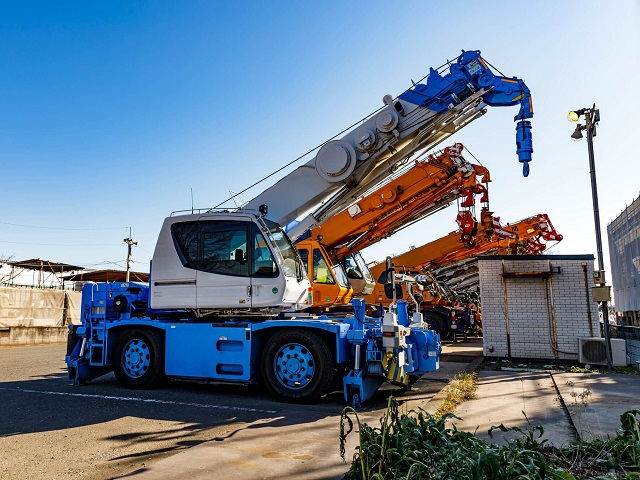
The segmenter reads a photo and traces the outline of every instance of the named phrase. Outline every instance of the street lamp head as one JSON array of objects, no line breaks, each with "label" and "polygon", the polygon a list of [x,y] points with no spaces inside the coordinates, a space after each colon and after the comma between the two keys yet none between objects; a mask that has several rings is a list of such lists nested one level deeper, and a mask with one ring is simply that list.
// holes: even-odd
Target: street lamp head
[{"label": "street lamp head", "polygon": [[567,117],[569,121],[576,122],[577,122],[580,117],[581,116],[586,113],[589,109],[584,108],[579,110],[571,111],[569,112]]},{"label": "street lamp head", "polygon": [[571,136],[571,138],[575,141],[580,141],[583,137],[582,133],[582,129],[585,128],[583,125],[578,124],[575,130]]}]

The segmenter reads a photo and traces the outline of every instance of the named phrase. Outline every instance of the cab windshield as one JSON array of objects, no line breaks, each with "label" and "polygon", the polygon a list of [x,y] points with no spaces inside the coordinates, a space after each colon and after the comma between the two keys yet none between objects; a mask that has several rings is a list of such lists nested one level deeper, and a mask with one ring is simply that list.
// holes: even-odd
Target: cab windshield
[{"label": "cab windshield", "polygon": [[371,273],[365,261],[360,252],[356,252],[353,256],[358,266],[360,271],[364,278],[368,283],[375,283]]},{"label": "cab windshield", "polygon": [[303,267],[302,262],[296,249],[281,227],[276,223],[263,218],[268,230],[269,237],[274,245],[277,255],[281,256],[282,263],[285,276],[295,278],[300,281],[307,278],[306,272]]},{"label": "cab windshield", "polygon": [[338,284],[342,287],[349,288],[350,284],[341,263],[337,259],[333,252],[329,252],[328,255],[331,262],[336,275]]}]

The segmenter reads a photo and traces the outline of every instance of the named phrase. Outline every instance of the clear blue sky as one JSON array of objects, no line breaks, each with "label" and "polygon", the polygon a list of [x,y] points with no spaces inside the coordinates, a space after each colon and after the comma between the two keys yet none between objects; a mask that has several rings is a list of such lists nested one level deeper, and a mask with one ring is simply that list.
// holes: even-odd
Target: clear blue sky
[{"label": "clear blue sky", "polygon": [[[597,104],[602,118],[595,143],[599,196],[607,265],[606,225],[640,194],[635,121],[640,104],[640,3],[630,0],[611,2],[586,0],[518,2],[433,1],[306,1],[0,2],[0,157],[3,168],[3,199],[0,216],[0,252],[17,260],[40,258],[92,267],[124,267],[126,248],[122,241],[133,228],[135,270],[146,271],[163,218],[172,211],[191,208],[191,188],[196,208],[213,206],[299,156],[379,107],[385,94],[397,94],[463,49],[478,51],[506,75],[524,79],[534,95],[534,157],[529,178],[523,178],[515,153],[515,108],[494,108],[450,139],[464,144],[492,173],[491,208],[505,221],[516,221],[539,212],[546,213],[565,238],[551,253],[573,254],[596,253],[587,145],[570,141],[574,126],[566,120],[567,111]],[[364,251],[368,261],[438,238],[456,228],[454,206]],[[240,196],[249,200],[259,189]]]}]

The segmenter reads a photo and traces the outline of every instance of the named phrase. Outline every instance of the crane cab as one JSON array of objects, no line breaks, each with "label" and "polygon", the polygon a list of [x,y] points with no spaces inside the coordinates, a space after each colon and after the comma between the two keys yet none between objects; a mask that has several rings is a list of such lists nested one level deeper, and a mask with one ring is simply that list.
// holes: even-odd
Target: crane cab
[{"label": "crane cab", "polygon": [[314,307],[322,308],[349,305],[353,295],[353,290],[340,262],[336,259],[334,254],[316,240],[307,239],[295,243],[308,276],[312,282]]},{"label": "crane cab", "polygon": [[375,287],[376,283],[365,261],[360,252],[356,252],[347,256],[342,262],[346,273],[354,292],[354,296],[366,296],[372,293]]},{"label": "crane cab", "polygon": [[265,314],[275,314],[284,310],[298,310],[310,306],[308,295],[310,284],[299,256],[289,239],[280,226],[258,215],[244,211],[232,212],[218,212],[172,216],[165,219],[154,251],[150,284],[150,306],[154,309],[177,309],[194,311],[198,314],[253,311]]}]

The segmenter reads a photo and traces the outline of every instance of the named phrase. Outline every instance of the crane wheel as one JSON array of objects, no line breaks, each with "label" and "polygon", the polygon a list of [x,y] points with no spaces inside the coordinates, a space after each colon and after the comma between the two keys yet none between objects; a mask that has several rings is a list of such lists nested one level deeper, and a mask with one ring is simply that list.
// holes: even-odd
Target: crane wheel
[{"label": "crane wheel", "polygon": [[112,361],[115,376],[119,383],[126,388],[141,389],[157,387],[165,381],[164,370],[164,343],[160,334],[154,330],[146,329],[133,329],[122,332]]},{"label": "crane wheel", "polygon": [[313,332],[302,329],[280,330],[267,340],[262,354],[261,369],[261,376],[266,388],[277,400],[292,403],[312,403],[329,391],[334,379],[336,368],[333,352],[325,340]]},{"label": "crane wheel", "polygon": [[439,316],[432,313],[427,312],[423,312],[423,316],[424,322],[428,324],[429,329],[433,330],[441,336],[441,338],[445,338],[447,333],[446,330],[446,322]]}]

